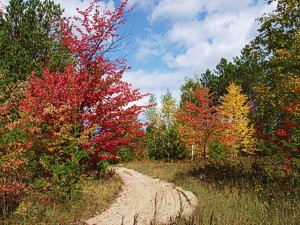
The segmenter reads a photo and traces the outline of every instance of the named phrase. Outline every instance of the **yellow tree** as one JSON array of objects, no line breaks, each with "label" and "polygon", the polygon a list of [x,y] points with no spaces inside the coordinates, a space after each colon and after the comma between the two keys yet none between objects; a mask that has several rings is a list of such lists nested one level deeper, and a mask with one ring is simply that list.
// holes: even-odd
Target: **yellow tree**
[{"label": "yellow tree", "polygon": [[250,121],[248,117],[250,109],[250,105],[246,96],[246,95],[242,94],[242,90],[241,86],[236,85],[232,83],[227,89],[227,94],[223,97],[221,101],[222,105],[222,114],[225,120],[230,124],[231,124],[230,128],[225,130],[225,135],[229,137],[233,137],[232,141],[229,145],[230,149],[229,148],[229,153],[235,156],[239,153],[243,152],[252,155],[255,143],[255,138],[253,137],[254,129],[253,125],[250,125]]}]

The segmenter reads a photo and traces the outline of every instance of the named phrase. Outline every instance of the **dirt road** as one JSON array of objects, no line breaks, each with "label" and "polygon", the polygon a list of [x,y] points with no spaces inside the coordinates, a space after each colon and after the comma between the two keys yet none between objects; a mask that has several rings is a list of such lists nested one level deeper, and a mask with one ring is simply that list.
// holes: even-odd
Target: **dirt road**
[{"label": "dirt road", "polygon": [[192,214],[193,210],[197,204],[197,198],[192,193],[175,186],[171,183],[167,183],[158,179],[154,179],[137,172],[131,169],[123,168],[116,168],[115,170],[120,176],[124,184],[120,194],[111,207],[97,216],[86,221],[90,225],[131,225],[136,224],[140,225],[149,224],[155,220],[156,224],[167,224],[170,220],[170,218],[174,218],[180,214],[184,215],[188,217]]}]

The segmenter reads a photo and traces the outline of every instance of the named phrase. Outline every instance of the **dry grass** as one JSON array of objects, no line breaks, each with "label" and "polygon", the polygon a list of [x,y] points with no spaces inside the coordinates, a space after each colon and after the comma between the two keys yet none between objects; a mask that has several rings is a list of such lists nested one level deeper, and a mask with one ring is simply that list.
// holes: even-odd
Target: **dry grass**
[{"label": "dry grass", "polygon": [[277,225],[288,224],[286,225],[300,224],[300,208],[299,193],[289,197],[289,193],[278,185],[274,188],[274,184],[264,184],[262,179],[258,177],[250,180],[242,174],[238,174],[239,176],[233,180],[230,174],[220,176],[216,176],[212,179],[206,177],[207,171],[203,170],[204,165],[186,163],[168,163],[148,161],[146,162],[136,162],[123,165],[150,176],[166,180],[193,192],[199,200],[199,204],[195,211],[193,218],[183,219],[175,224],[196,224],[194,225],[209,224],[235,225],[244,224],[273,224]]},{"label": "dry grass", "polygon": [[63,225],[70,224],[85,224],[84,221],[89,218],[99,213],[104,209],[108,207],[117,196],[121,188],[121,179],[116,175],[114,175],[110,178],[102,178],[98,180],[86,181],[83,185],[83,193],[79,198],[71,202],[67,202],[63,204],[54,202],[46,204],[42,204],[40,200],[41,198],[41,193],[30,193],[21,203],[15,212],[7,218],[0,220],[0,224],[10,225],[13,224],[26,224],[31,225],[40,224],[38,225],[47,224],[59,224]]}]

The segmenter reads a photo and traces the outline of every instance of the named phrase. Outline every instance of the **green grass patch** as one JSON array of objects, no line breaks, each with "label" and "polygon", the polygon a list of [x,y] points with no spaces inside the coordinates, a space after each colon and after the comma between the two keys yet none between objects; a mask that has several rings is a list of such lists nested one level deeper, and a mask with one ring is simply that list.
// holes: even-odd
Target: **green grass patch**
[{"label": "green grass patch", "polygon": [[81,195],[73,201],[63,202],[48,202],[48,199],[43,196],[43,193],[29,192],[28,194],[19,205],[17,209],[10,215],[0,220],[0,224],[10,225],[11,224],[37,224],[41,225],[46,224],[84,224],[85,220],[99,214],[102,210],[107,208],[111,204],[118,194],[121,189],[122,183],[118,175],[110,173],[110,176],[104,176],[98,179],[83,182]]},{"label": "green grass patch", "polygon": [[153,177],[162,179],[171,182],[192,192],[197,196],[199,203],[192,218],[179,220],[176,224],[194,224],[198,225],[205,224],[220,224],[224,225],[245,224],[300,224],[300,215],[299,186],[295,186],[291,187],[291,181],[285,180],[279,184],[269,173],[267,166],[256,161],[246,162],[238,162],[234,161],[217,164],[194,162],[167,163],[154,161],[134,162],[122,165]]}]

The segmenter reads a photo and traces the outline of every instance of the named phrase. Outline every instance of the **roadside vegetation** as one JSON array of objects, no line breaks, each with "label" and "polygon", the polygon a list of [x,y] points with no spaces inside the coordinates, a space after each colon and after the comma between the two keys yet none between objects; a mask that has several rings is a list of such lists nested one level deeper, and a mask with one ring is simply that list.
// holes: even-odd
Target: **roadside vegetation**
[{"label": "roadside vegetation", "polygon": [[199,204],[191,218],[183,218],[173,224],[225,224],[292,224],[300,224],[299,186],[295,186],[293,180],[283,179],[279,184],[276,180],[276,176],[273,171],[273,166],[268,164],[267,159],[263,160],[247,159],[249,160],[237,159],[234,160],[226,160],[220,163],[200,162],[155,162],[151,161],[137,162],[133,162],[122,165],[148,175],[155,178],[166,180],[193,192],[199,200]]},{"label": "roadside vegetation", "polygon": [[33,190],[29,190],[26,196],[22,200],[13,213],[9,213],[1,220],[0,224],[10,225],[11,224],[86,224],[85,221],[90,218],[100,213],[110,205],[119,193],[121,189],[122,183],[119,177],[109,170],[104,173],[97,179],[84,180],[81,184],[82,190],[80,196],[78,196],[72,201],[51,201],[51,199],[44,195],[43,191],[37,192]]}]

